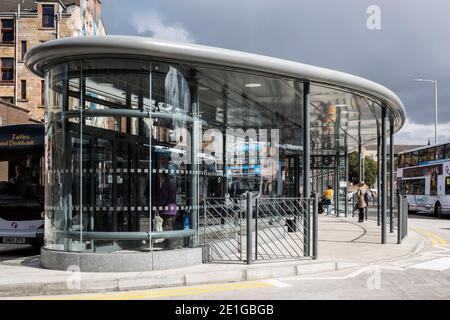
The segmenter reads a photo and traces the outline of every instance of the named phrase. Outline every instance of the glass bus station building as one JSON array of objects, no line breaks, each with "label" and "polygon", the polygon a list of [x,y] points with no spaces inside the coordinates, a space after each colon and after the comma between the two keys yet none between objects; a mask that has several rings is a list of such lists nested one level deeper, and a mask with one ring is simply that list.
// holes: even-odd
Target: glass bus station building
[{"label": "glass bus station building", "polygon": [[[138,257],[143,261],[133,262],[132,271],[181,266],[188,260],[201,260],[202,217],[205,200],[222,198],[237,199],[250,192],[254,198],[281,199],[310,198],[313,192],[320,194],[329,183],[335,187],[335,209],[337,214],[346,215],[352,210],[346,200],[347,194],[348,152],[360,149],[363,144],[378,142],[381,158],[379,174],[381,183],[380,212],[382,222],[381,243],[386,241],[387,192],[386,185],[386,140],[401,128],[405,120],[405,111],[401,101],[392,91],[374,82],[349,74],[289,61],[247,53],[191,44],[169,42],[147,38],[117,36],[71,38],[49,41],[31,49],[26,56],[26,66],[36,74],[45,78],[46,87],[45,146],[45,243],[41,258],[45,267],[60,268],[86,257],[103,261],[103,271],[118,258],[124,264]],[[85,266],[82,270],[94,270]]]}]

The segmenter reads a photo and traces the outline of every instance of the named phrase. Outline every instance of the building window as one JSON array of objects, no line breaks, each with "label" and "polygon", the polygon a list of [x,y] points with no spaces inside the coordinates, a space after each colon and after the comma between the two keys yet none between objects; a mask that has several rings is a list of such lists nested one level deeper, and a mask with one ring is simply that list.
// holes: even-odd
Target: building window
[{"label": "building window", "polygon": [[42,27],[49,28],[54,28],[54,5],[42,5]]},{"label": "building window", "polygon": [[14,77],[14,75],[13,58],[1,58],[0,60],[0,64],[1,80],[4,81],[13,81]]},{"label": "building window", "polygon": [[450,177],[446,177],[445,184],[445,193],[446,195],[450,195]]},{"label": "building window", "polygon": [[27,98],[27,93],[26,80],[21,80],[21,98],[22,100],[26,100]]},{"label": "building window", "polygon": [[0,97],[0,101],[1,100],[8,103],[13,104],[14,98],[12,97]]},{"label": "building window", "polygon": [[2,19],[1,22],[1,38],[2,42],[6,43],[10,42],[14,42],[14,20],[12,19]]},{"label": "building window", "polygon": [[25,55],[27,51],[27,42],[25,41],[21,41],[21,59],[24,60]]},{"label": "building window", "polygon": [[45,104],[45,84],[44,80],[41,80],[41,105],[44,106]]}]

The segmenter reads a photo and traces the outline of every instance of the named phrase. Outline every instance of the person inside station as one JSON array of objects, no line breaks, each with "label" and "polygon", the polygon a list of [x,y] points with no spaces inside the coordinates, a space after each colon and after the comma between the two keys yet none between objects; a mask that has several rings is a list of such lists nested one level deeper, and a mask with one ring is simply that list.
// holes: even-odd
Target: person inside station
[{"label": "person inside station", "polygon": [[[162,227],[164,231],[173,231],[176,227],[176,221],[177,209],[176,198],[177,192],[175,184],[170,177],[168,173],[160,173],[159,178],[159,194],[157,204],[157,213],[163,220]],[[163,244],[165,249],[174,249],[177,242],[170,238],[165,240]]]}]

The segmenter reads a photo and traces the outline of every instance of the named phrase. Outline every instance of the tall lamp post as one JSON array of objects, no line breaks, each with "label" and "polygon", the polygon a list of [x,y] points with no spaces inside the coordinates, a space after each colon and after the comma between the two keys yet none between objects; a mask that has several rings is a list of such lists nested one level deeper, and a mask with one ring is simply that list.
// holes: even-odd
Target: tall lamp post
[{"label": "tall lamp post", "polygon": [[435,100],[435,144],[439,143],[438,142],[438,125],[437,127],[438,121],[438,97],[437,80],[423,79],[414,79],[414,81],[423,82],[430,82],[434,84]]}]

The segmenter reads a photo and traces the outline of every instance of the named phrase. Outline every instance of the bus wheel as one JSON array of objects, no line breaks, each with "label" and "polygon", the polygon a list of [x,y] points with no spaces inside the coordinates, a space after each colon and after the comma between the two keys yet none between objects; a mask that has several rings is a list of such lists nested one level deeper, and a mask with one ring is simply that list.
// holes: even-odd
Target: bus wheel
[{"label": "bus wheel", "polygon": [[435,206],[434,212],[436,217],[438,218],[442,218],[442,208],[440,204],[441,203],[436,203]]}]

